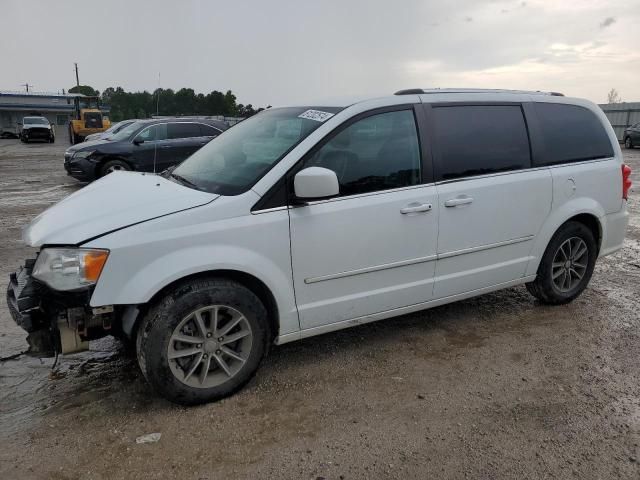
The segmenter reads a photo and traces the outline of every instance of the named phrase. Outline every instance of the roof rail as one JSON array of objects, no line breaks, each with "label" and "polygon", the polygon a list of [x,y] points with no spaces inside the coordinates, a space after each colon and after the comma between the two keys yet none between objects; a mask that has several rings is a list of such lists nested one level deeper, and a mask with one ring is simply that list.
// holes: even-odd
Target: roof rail
[{"label": "roof rail", "polygon": [[564,96],[564,94],[557,92],[530,91],[522,90],[496,89],[457,88],[433,88],[429,89],[414,88],[410,89],[405,89],[397,91],[394,95],[405,95],[426,94],[449,93],[508,93],[531,94],[543,95],[560,96]]}]

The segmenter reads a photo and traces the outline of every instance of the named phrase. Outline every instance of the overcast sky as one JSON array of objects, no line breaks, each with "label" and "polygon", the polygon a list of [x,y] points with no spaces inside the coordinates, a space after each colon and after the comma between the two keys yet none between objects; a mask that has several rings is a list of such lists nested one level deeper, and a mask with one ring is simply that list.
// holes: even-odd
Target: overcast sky
[{"label": "overcast sky", "polygon": [[291,104],[326,98],[383,95],[409,87],[475,87],[553,90],[603,103],[610,88],[616,87],[624,101],[640,101],[640,0],[485,0],[345,0],[163,1],[109,0],[103,1],[0,0],[0,59],[0,90],[20,90],[26,81],[39,91],[55,91],[75,85],[73,62],[79,62],[80,82],[101,90],[109,86],[151,91],[158,87],[158,72],[162,88],[192,87],[197,92],[232,89],[241,103],[257,106]]}]

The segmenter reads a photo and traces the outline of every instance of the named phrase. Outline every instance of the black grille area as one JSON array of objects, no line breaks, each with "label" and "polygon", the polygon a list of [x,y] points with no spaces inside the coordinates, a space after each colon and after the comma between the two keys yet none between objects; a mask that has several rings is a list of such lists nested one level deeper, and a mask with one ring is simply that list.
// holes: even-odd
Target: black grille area
[{"label": "black grille area", "polygon": [[103,128],[102,115],[99,113],[92,112],[88,113],[85,113],[84,117],[85,121],[85,128]]}]

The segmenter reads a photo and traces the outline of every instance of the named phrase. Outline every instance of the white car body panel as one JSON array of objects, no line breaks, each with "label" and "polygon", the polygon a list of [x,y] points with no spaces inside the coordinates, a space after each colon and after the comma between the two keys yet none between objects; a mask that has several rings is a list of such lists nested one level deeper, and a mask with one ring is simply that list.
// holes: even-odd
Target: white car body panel
[{"label": "white car body panel", "polygon": [[96,236],[153,218],[202,205],[214,200],[219,196],[187,188],[155,175],[130,172],[115,172],[71,194],[36,217],[23,232],[23,239],[29,246],[36,247],[47,244],[54,245],[76,245]]},{"label": "white car body panel", "polygon": [[83,246],[109,248],[110,255],[91,299],[91,306],[146,303],[163,288],[173,282],[190,275],[215,270],[227,270],[246,273],[260,280],[272,292],[278,307],[281,332],[285,333],[300,330],[293,291],[289,242],[288,213],[285,209],[253,215],[249,209],[259,198],[253,191],[244,194],[232,197],[221,197],[213,203],[135,225],[90,242]]},{"label": "white car body panel", "polygon": [[[438,213],[436,189],[433,185],[422,186],[333,199],[291,209],[291,252],[296,296],[302,329],[306,329],[427,301],[432,297],[436,254]],[[412,205],[429,205],[429,209],[423,212],[402,214],[400,210]]]},{"label": "white car body panel", "polygon": [[[522,92],[456,93],[444,91],[430,94],[393,96],[356,103],[335,114],[295,147],[245,193],[235,196],[220,196],[193,190],[156,176],[116,172],[74,194],[37,217],[24,233],[29,245],[61,244],[110,249],[110,255],[91,298],[91,306],[145,304],[170,284],[190,275],[221,270],[251,275],[268,287],[276,302],[279,325],[277,344],[354,325],[407,313],[534,280],[543,251],[560,225],[578,214],[595,216],[601,227],[601,256],[621,248],[628,217],[621,190],[621,153],[614,134],[603,112],[589,101]],[[312,202],[305,206],[281,207],[252,212],[254,205],[314,146],[347,119],[375,108],[421,102],[521,102],[542,101],[580,105],[594,112],[606,128],[614,148],[614,158],[538,168]],[[414,203],[431,204],[432,210],[403,216],[399,210]],[[473,203],[451,208],[444,203],[461,195],[473,196]]]},{"label": "white car body panel", "polygon": [[[551,209],[552,191],[552,180],[548,168],[477,177],[437,185],[440,207],[438,255],[434,298],[445,297],[510,281],[523,276],[530,259],[529,254],[534,240]],[[451,207],[446,206],[447,202],[461,198],[471,202]]]}]

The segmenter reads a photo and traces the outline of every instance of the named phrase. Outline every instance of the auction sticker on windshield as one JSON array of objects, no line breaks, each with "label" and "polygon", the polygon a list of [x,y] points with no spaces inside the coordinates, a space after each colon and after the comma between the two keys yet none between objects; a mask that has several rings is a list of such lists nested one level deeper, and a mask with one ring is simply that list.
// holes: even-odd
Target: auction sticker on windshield
[{"label": "auction sticker on windshield", "polygon": [[334,115],[333,113],[309,109],[298,116],[299,118],[303,118],[317,121],[321,122],[325,121]]}]

